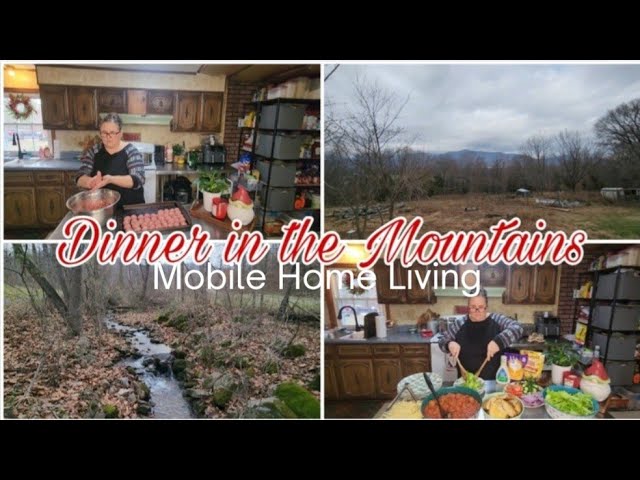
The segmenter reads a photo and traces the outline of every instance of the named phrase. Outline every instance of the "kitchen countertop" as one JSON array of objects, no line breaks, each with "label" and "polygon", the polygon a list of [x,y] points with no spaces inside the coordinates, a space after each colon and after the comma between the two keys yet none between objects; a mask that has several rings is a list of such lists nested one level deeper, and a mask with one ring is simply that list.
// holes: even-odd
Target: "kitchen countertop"
[{"label": "kitchen countertop", "polygon": [[81,162],[77,160],[67,160],[45,159],[35,159],[31,160],[5,160],[4,169],[7,171],[38,170],[38,171],[45,170],[55,170],[76,171],[81,167]]},{"label": "kitchen countertop", "polygon": [[350,334],[333,330],[325,332],[324,340],[325,344],[379,344],[402,343],[425,343],[423,344],[437,343],[439,336],[435,335],[430,338],[424,338],[418,333],[415,334],[409,333],[409,326],[403,325],[387,329],[387,338],[381,338],[375,337],[367,339],[361,338],[362,339],[344,338]]},{"label": "kitchen countertop", "polygon": [[[174,163],[166,163],[163,165],[156,165],[156,170],[155,168],[156,175],[167,175],[190,174],[198,174],[200,170],[196,169],[192,169],[188,167],[186,163],[181,165]],[[219,171],[225,173],[229,173],[235,171],[234,169],[227,166],[219,168],[204,170],[207,171]]]},{"label": "kitchen countertop", "polygon": [[[208,232],[212,240],[225,240],[229,234],[229,230],[222,229],[196,218],[192,218],[192,223],[195,225],[200,225],[205,232]],[[62,233],[63,225],[74,215],[69,211],[57,226],[46,238],[48,240],[64,240],[65,238]],[[167,235],[172,232],[168,232],[164,235]]]}]

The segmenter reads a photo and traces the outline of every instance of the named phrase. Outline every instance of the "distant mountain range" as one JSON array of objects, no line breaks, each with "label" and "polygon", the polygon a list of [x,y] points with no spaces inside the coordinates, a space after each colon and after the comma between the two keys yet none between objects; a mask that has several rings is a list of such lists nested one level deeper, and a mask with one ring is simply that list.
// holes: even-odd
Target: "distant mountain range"
[{"label": "distant mountain range", "polygon": [[496,159],[501,158],[508,162],[512,160],[518,156],[518,154],[498,152],[479,151],[466,149],[462,150],[434,154],[438,156],[451,158],[455,160],[469,160],[477,158],[480,158],[489,164],[493,163]]}]

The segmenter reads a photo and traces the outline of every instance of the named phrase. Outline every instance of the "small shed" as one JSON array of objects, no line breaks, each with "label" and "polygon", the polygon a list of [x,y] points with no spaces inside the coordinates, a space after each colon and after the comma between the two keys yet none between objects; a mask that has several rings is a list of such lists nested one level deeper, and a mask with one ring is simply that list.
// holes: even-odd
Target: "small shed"
[{"label": "small shed", "polygon": [[624,188],[614,187],[615,188],[608,187],[610,188],[601,188],[601,194],[606,200],[613,201],[623,200],[625,196]]},{"label": "small shed", "polygon": [[530,195],[530,191],[527,189],[521,188],[517,190],[516,191],[516,196],[523,197],[529,197]]}]

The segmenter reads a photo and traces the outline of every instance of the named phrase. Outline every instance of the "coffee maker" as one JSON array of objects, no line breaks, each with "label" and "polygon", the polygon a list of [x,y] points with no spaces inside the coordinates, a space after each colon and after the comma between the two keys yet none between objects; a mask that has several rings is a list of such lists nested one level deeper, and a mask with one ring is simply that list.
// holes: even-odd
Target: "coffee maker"
[{"label": "coffee maker", "polygon": [[204,144],[202,147],[202,163],[206,166],[224,166],[226,162],[226,148],[222,145],[217,145]]}]

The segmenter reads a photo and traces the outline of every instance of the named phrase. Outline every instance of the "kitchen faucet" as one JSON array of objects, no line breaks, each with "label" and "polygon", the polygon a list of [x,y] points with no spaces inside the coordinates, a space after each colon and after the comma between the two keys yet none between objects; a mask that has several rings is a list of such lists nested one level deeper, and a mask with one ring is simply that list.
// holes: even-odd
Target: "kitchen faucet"
[{"label": "kitchen faucet", "polygon": [[339,310],[337,318],[338,320],[342,320],[342,311],[345,309],[350,309],[353,311],[355,322],[356,327],[355,328],[355,332],[359,331],[363,329],[363,327],[358,324],[357,315],[355,308],[351,306],[344,306]]},{"label": "kitchen faucet", "polygon": [[18,159],[22,159],[24,154],[24,153],[21,149],[20,141],[18,133],[14,133],[13,136],[12,140],[12,144],[13,146],[17,145],[18,147]]}]

